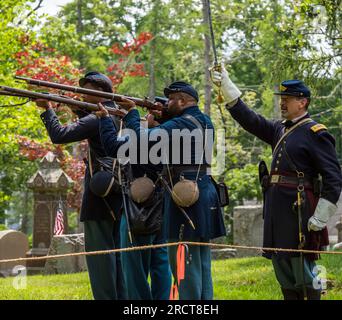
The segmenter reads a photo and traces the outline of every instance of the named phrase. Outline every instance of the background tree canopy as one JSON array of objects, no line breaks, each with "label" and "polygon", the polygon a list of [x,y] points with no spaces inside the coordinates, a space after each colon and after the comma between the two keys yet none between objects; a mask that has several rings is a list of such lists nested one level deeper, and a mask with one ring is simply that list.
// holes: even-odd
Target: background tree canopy
[{"label": "background tree canopy", "polygon": [[[40,72],[51,76],[54,81],[76,81],[79,74],[91,70],[98,70],[112,76],[118,92],[140,97],[162,95],[164,87],[173,81],[181,79],[191,82],[198,90],[201,96],[200,107],[211,115],[217,128],[225,128],[226,149],[225,170],[218,179],[224,179],[230,188],[232,206],[247,200],[262,200],[257,178],[257,162],[262,158],[269,161],[271,156],[268,147],[241,129],[230,117],[226,110],[216,103],[216,92],[212,90],[207,71],[213,61],[205,9],[207,2],[203,0],[123,0],[119,1],[103,0],[74,0],[64,6],[56,16],[40,16],[35,9],[44,1],[0,0],[0,79],[2,84],[16,86],[12,76],[18,72],[24,73],[30,69],[30,76]],[[337,0],[211,0],[211,7],[217,50],[234,80],[243,91],[243,97],[254,110],[270,118],[279,118],[278,102],[272,93],[283,79],[302,79],[312,88],[313,97],[310,112],[316,120],[326,125],[337,140],[337,150],[341,161],[342,155],[341,127],[341,72],[342,40],[341,29],[341,2]],[[20,152],[20,139],[37,143],[50,141],[39,118],[39,110],[29,103],[18,107],[0,107],[0,219],[16,224],[25,231],[29,231],[28,221],[32,212],[25,182],[37,169],[36,163]],[[0,105],[16,104],[23,101],[0,96]],[[72,144],[63,151],[70,154],[76,149]]]}]

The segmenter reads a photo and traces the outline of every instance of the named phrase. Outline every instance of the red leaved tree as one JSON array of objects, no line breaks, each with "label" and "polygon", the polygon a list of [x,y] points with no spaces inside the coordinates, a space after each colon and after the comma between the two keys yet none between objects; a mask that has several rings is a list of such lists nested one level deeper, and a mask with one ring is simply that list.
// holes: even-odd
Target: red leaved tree
[{"label": "red leaved tree", "polygon": [[[78,80],[84,71],[75,67],[69,57],[60,54],[54,49],[46,46],[38,41],[33,43],[26,34],[20,38],[21,42],[23,46],[23,50],[15,54],[15,58],[21,67],[17,70],[16,75],[26,77],[71,85],[78,85]],[[75,182],[72,189],[68,194],[67,200],[70,207],[74,208],[79,212],[80,208],[84,173],[85,167],[83,160],[87,153],[88,144],[87,141],[83,141],[73,146],[71,154],[67,151],[67,147],[50,143],[41,143],[33,140],[28,137],[18,136],[18,141],[20,148],[20,153],[24,156],[33,161],[40,159],[49,151],[55,153],[60,161],[63,169]],[[143,46],[152,39],[151,33],[141,33],[133,41],[122,46],[118,44],[113,45],[110,49],[110,53],[114,55],[110,60],[116,60],[117,63],[112,64],[107,68],[107,72],[112,81],[115,89],[122,82],[125,76],[138,77],[145,76],[144,65],[139,63],[135,63],[135,58],[141,51]],[[56,110],[62,122],[76,121],[76,118],[71,116],[73,114],[65,107],[60,107],[58,104]],[[67,94],[73,97],[73,93],[62,92],[65,96]],[[57,93],[61,93],[56,90],[48,90]],[[36,87],[30,87],[31,90],[36,90]]]},{"label": "red leaved tree", "polygon": [[146,76],[143,63],[136,63],[135,58],[141,51],[144,45],[145,45],[152,40],[153,36],[150,32],[142,32],[135,38],[130,42],[123,45],[115,43],[110,49],[110,53],[114,54],[114,59],[118,60],[116,63],[112,63],[107,69],[108,75],[112,81],[115,88],[122,83],[125,76],[136,77],[142,77]]}]

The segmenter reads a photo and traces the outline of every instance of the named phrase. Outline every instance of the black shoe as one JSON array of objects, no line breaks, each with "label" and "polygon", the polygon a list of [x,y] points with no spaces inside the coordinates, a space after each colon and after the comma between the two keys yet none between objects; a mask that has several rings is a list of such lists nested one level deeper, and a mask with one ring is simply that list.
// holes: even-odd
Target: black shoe
[{"label": "black shoe", "polygon": [[307,288],[307,299],[310,300],[321,300],[321,290],[316,290],[312,288]]},{"label": "black shoe", "polygon": [[283,294],[284,300],[299,300],[298,292],[296,290],[288,289],[281,288]]}]

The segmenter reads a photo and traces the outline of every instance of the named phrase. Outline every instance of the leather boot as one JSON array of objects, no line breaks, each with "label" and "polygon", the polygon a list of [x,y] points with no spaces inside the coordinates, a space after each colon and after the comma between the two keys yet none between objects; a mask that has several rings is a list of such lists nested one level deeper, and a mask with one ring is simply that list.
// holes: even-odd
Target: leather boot
[{"label": "leather boot", "polygon": [[[312,288],[306,288],[307,301],[308,300],[320,300],[321,294],[321,290],[316,290]],[[298,300],[304,300],[304,295],[303,290],[302,290],[298,292]]]},{"label": "leather boot", "polygon": [[283,294],[284,300],[299,300],[298,293],[296,290],[288,289],[281,288]]},{"label": "leather boot", "polygon": [[321,300],[321,290],[316,290],[312,288],[307,288],[307,299],[310,300]]}]

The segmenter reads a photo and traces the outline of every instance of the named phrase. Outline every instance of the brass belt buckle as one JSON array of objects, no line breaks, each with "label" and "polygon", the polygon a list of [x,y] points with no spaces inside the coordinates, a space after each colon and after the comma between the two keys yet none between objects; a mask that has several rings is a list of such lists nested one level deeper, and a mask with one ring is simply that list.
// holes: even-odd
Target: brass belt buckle
[{"label": "brass belt buckle", "polygon": [[280,178],[280,175],[272,175],[271,178],[271,183],[278,183]]}]

